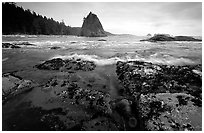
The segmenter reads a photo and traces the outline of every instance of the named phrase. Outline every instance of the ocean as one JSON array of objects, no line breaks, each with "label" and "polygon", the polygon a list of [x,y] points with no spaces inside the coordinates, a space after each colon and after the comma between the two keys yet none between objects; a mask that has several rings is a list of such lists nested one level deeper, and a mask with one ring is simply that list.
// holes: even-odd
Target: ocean
[{"label": "ocean", "polygon": [[[129,35],[124,35],[104,37],[100,38],[101,37],[89,38],[85,37],[69,36],[57,36],[35,35],[8,35],[2,37],[2,42],[17,43],[28,42],[37,46],[27,47],[25,45],[24,49],[28,50],[38,50],[44,52],[49,52],[47,51],[53,52],[53,50],[49,50],[52,46],[57,46],[62,47],[56,51],[52,54],[51,54],[49,58],[55,58],[59,57],[64,58],[81,58],[85,60],[95,61],[94,62],[99,65],[104,65],[113,64],[120,60],[122,61],[135,60],[143,61],[161,64],[175,65],[194,64],[201,64],[202,60],[202,42],[157,42],[140,42],[139,40],[146,38],[144,37]],[[7,58],[3,55],[3,60]],[[101,41],[101,39],[105,39]]]}]

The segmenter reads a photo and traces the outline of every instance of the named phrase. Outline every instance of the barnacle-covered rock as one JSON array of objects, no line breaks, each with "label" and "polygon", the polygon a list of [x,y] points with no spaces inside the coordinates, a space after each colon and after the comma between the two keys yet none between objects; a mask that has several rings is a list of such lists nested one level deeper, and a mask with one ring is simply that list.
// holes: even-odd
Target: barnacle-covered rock
[{"label": "barnacle-covered rock", "polygon": [[72,99],[73,103],[73,104],[78,105],[84,106],[86,108],[91,108],[98,112],[105,114],[110,114],[112,113],[111,106],[109,103],[111,99],[110,100],[110,95],[107,93],[102,92],[97,90],[84,89],[84,88],[79,87],[77,83],[69,81],[69,79],[62,79],[52,78],[43,86],[42,90],[47,91],[51,90],[50,91],[50,93],[51,93],[53,97],[58,97],[62,99],[62,100],[66,100],[67,98]]},{"label": "barnacle-covered rock", "polygon": [[202,113],[201,109],[202,105],[202,69],[201,65],[192,65],[180,66],[152,64],[147,62],[137,61],[122,62],[118,61],[116,65],[117,66],[116,71],[119,80],[120,80],[124,87],[123,95],[129,98],[131,102],[135,104],[135,108],[131,105],[132,114],[133,113],[137,114],[137,118],[140,122],[140,127],[145,130],[201,130],[201,124],[202,122],[201,117]]},{"label": "barnacle-covered rock", "polygon": [[55,70],[66,71],[64,72],[69,71],[74,71],[79,70],[86,71],[90,71],[94,70],[96,66],[93,62],[89,61],[85,61],[80,59],[70,59],[64,60],[60,58],[54,58],[56,59],[52,59],[44,62],[44,63],[36,65],[36,66],[38,69],[47,70]]},{"label": "barnacle-covered rock", "polygon": [[139,114],[141,118],[144,123],[147,130],[201,130],[202,124],[201,115],[202,117],[202,112],[200,108],[194,104],[193,99],[195,99],[196,98],[192,96],[184,93],[164,93],[152,94],[153,93],[145,95],[141,94],[138,107],[139,107]]},{"label": "barnacle-covered rock", "polygon": [[64,62],[61,58],[58,58],[50,60],[44,62],[44,63],[37,65],[35,66],[39,69],[46,70],[59,70],[65,63]]},{"label": "barnacle-covered rock", "polygon": [[169,92],[173,93],[180,92],[185,92],[192,95],[198,97],[201,101],[200,93],[201,95],[201,88],[202,82],[201,75],[201,71],[200,69],[199,71],[197,66],[180,66],[160,65],[144,62],[134,61],[130,61],[128,62],[118,62],[117,65],[117,69],[116,71],[119,79],[123,84],[125,89],[125,93],[132,96],[134,92],[143,93],[141,94],[154,93],[162,93]]}]

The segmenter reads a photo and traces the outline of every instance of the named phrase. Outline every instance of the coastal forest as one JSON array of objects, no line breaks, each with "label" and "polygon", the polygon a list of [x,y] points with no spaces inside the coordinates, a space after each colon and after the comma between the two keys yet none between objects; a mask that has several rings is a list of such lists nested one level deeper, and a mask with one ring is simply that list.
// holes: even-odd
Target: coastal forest
[{"label": "coastal forest", "polygon": [[54,18],[48,18],[45,16],[40,15],[35,13],[34,11],[29,11],[31,10],[27,9],[26,10],[21,7],[17,6],[16,3],[12,2],[3,2],[2,5],[2,34],[31,34],[40,35],[38,34],[45,35],[78,35],[80,31],[80,27],[74,27],[66,26],[64,22],[59,22],[52,19]]}]

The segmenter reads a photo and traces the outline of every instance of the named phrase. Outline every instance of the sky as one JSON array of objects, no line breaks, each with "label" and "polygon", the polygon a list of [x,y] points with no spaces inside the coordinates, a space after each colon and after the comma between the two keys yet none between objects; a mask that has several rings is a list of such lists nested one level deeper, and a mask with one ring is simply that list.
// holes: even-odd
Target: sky
[{"label": "sky", "polygon": [[174,35],[179,35],[202,36],[202,3],[200,2],[152,2],[89,2],[34,2],[17,2],[17,6],[21,6],[25,9],[29,9],[39,14],[53,19],[59,21],[64,21],[66,25],[74,27],[81,27],[83,22],[83,18],[87,16],[90,11],[98,16],[99,19],[103,26],[104,30],[116,34],[126,34],[143,35],[159,33],[162,33]]}]

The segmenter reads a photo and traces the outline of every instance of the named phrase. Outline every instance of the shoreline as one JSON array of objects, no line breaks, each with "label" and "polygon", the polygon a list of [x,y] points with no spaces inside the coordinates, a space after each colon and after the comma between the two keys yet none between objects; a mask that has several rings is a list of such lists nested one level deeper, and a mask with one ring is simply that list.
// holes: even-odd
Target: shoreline
[{"label": "shoreline", "polygon": [[[165,45],[145,44],[143,49],[143,45],[134,45],[125,49],[121,46],[116,49],[115,47],[101,47],[86,49],[52,49],[46,46],[38,49],[31,47],[24,47],[16,49],[3,49],[2,52],[2,74],[4,94],[5,101],[2,106],[3,116],[3,130],[76,130],[115,130],[136,130],[152,130],[156,128],[163,130],[165,126],[161,127],[151,123],[153,118],[158,116],[158,119],[166,119],[162,117],[168,113],[172,109],[181,109],[179,113],[171,113],[180,117],[182,113],[188,115],[194,113],[197,115],[191,115],[197,119],[182,116],[182,118],[192,119],[193,124],[186,120],[183,126],[177,119],[170,115],[168,117],[174,119],[179,127],[169,126],[167,130],[202,130],[198,127],[195,127],[195,123],[200,123],[199,115],[201,114],[200,109],[202,105],[200,102],[200,87],[202,75],[202,64],[180,66],[149,63],[147,60],[135,60],[150,57],[156,53],[164,52],[155,57],[156,60],[161,56],[165,55],[165,50],[168,50]],[[98,43],[105,45],[109,41],[96,41],[88,42],[86,45]],[[199,53],[183,58],[191,58],[198,61]],[[182,57],[182,55],[170,50],[169,54],[173,53],[177,57]],[[187,54],[189,49],[182,49],[185,53],[183,55]],[[21,45],[31,45],[28,42]],[[135,58],[134,54],[142,56]],[[165,120],[166,125],[172,125]],[[167,102],[169,98],[174,102]],[[160,123],[154,119],[159,126]],[[191,109],[198,112],[191,112]],[[172,54],[171,58],[175,60]],[[167,58],[162,59],[168,61]],[[154,46],[149,48],[148,46]],[[154,112],[160,112],[155,114]],[[31,126],[35,125],[39,127]]]}]

